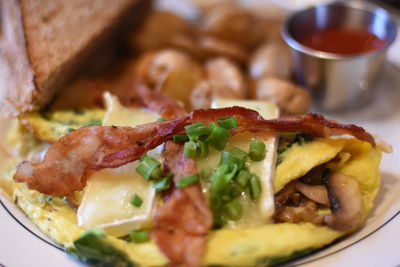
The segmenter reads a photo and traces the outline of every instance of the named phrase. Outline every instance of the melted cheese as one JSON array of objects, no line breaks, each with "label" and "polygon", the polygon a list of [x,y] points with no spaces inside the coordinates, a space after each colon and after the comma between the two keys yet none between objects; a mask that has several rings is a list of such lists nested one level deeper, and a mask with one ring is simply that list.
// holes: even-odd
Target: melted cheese
[{"label": "melted cheese", "polygon": [[[262,188],[262,192],[259,200],[255,203],[245,197],[246,207],[242,219],[236,222],[230,222],[230,227],[235,228],[244,228],[258,226],[270,221],[274,211],[274,196],[272,188],[272,179],[274,175],[276,158],[277,140],[276,135],[267,135],[251,133],[244,133],[233,136],[225,150],[228,151],[235,146],[245,151],[249,151],[249,145],[253,139],[260,139],[265,143],[267,150],[266,156],[264,160],[257,162],[250,162],[248,168],[249,166],[250,171],[260,177]],[[273,104],[266,101],[243,100],[216,99],[212,104],[212,108],[219,108],[233,106],[240,106],[258,111],[265,119],[272,119],[278,117],[279,113],[277,107]],[[213,159],[208,158],[207,164],[218,163],[220,154],[221,153],[210,153],[210,157],[216,157]],[[206,166],[205,160],[201,163],[206,169],[210,169],[211,166]]]},{"label": "melted cheese", "polygon": [[[155,205],[155,193],[151,183],[147,181],[135,171],[137,161],[114,169],[105,169],[94,174],[88,183],[80,206],[77,213],[79,226],[87,228],[93,227],[97,227],[101,228],[109,234],[116,236],[123,236],[135,229],[147,227],[151,222],[152,212]],[[103,125],[108,126],[112,125],[119,126],[134,126],[155,121],[158,117],[156,114],[139,108],[127,108],[122,106],[116,97],[106,93],[104,97],[106,103],[107,111],[103,120]],[[140,207],[136,207],[130,203],[132,197],[136,194],[144,201]],[[147,153],[153,157],[158,158],[161,152],[159,147]]]}]

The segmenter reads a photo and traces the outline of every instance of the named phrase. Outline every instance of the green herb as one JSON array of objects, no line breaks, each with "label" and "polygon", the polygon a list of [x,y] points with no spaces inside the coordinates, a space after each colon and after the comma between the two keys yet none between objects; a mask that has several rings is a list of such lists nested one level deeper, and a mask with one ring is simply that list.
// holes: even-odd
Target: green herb
[{"label": "green herb", "polygon": [[243,211],[243,207],[242,206],[239,202],[235,201],[232,201],[224,206],[224,214],[228,219],[233,220],[235,221],[240,219],[242,215]]},{"label": "green herb", "polygon": [[193,141],[189,141],[184,144],[184,154],[189,158],[196,158],[198,154],[197,151],[197,146],[195,142]]},{"label": "green herb", "polygon": [[264,143],[260,140],[256,139],[251,142],[249,150],[249,156],[251,160],[256,161],[260,161],[264,159],[266,154],[266,147]]},{"label": "green herb", "polygon": [[225,148],[228,141],[231,136],[230,132],[220,126],[219,126],[214,123],[210,123],[208,127],[210,131],[210,133],[208,137],[204,140],[204,142],[218,150],[222,150]]},{"label": "green herb", "polygon": [[84,232],[78,239],[73,242],[75,248],[68,248],[67,251],[70,254],[90,264],[98,266],[118,266],[133,267],[134,265],[126,254],[113,246],[111,243],[109,243],[104,232],[98,229],[91,229]]},{"label": "green herb", "polygon": [[166,121],[166,119],[162,117],[161,117],[157,119],[157,122],[162,122]]},{"label": "green herb", "polygon": [[181,188],[189,186],[197,182],[198,182],[199,178],[200,177],[196,174],[190,174],[192,175],[183,176],[179,179],[177,183],[177,187]]},{"label": "green herb", "polygon": [[259,178],[255,175],[253,175],[250,179],[249,188],[250,186],[250,195],[253,201],[257,200],[260,197],[262,188],[261,187],[261,183]]},{"label": "green herb", "polygon": [[85,114],[85,111],[81,109],[74,109],[73,112],[75,115],[81,115]]},{"label": "green herb", "polygon": [[131,242],[136,243],[142,243],[146,242],[150,240],[149,235],[149,231],[147,230],[133,230],[135,231],[131,231],[129,234],[131,241]]},{"label": "green herb", "polygon": [[236,182],[241,186],[244,188],[247,186],[252,175],[251,173],[246,170],[241,170],[238,174],[236,178]]},{"label": "green herb", "polygon": [[102,123],[102,121],[100,120],[94,120],[90,121],[83,126],[88,126],[101,125]]},{"label": "green herb", "polygon": [[188,141],[189,141],[189,139],[187,135],[186,135],[177,134],[173,136],[173,141],[177,143],[182,143]]},{"label": "green herb", "polygon": [[200,140],[196,142],[197,148],[197,157],[200,158],[205,158],[207,157],[209,152],[208,145],[202,141],[200,141]]},{"label": "green herb", "polygon": [[217,120],[219,126],[220,126],[227,130],[233,129],[238,127],[238,125],[237,120],[233,117],[227,117],[225,118],[221,118]]},{"label": "green herb", "polygon": [[166,190],[170,187],[171,183],[171,178],[172,180],[173,175],[172,173],[168,173],[166,176],[159,180],[153,183],[153,188],[157,191],[155,192],[159,192],[165,190]]},{"label": "green herb", "polygon": [[162,174],[161,165],[158,161],[153,158],[146,155],[145,155],[141,157],[140,162],[136,167],[136,171],[147,180],[153,179],[157,179],[161,178]]},{"label": "green herb", "polygon": [[231,155],[243,161],[246,161],[248,157],[248,153],[247,153],[241,149],[237,147],[234,147],[229,151]]},{"label": "green herb", "polygon": [[196,123],[185,126],[185,128],[187,135],[191,138],[196,138],[201,136],[208,135],[210,131],[210,129],[201,122],[197,122],[199,123]]},{"label": "green herb", "polygon": [[132,195],[131,202],[131,204],[138,208],[142,206],[143,202],[143,201],[136,193],[133,197]]}]

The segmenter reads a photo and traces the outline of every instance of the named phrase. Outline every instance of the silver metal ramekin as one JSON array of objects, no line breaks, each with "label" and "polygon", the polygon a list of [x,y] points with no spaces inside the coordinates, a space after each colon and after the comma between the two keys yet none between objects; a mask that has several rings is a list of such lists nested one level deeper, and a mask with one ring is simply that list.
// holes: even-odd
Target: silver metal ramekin
[{"label": "silver metal ramekin", "polygon": [[[371,95],[371,91],[376,80],[379,75],[385,60],[387,49],[395,39],[397,31],[395,22],[390,18],[390,14],[377,5],[363,1],[340,1],[313,7],[297,12],[288,17],[283,26],[282,31],[283,38],[292,49],[294,58],[295,74],[297,81],[311,91],[315,105],[325,111],[337,111],[357,107],[366,104]],[[302,37],[317,31],[334,28],[357,29],[367,30],[386,42],[382,48],[371,52],[354,55],[342,55],[315,50],[301,44],[298,40]]]}]

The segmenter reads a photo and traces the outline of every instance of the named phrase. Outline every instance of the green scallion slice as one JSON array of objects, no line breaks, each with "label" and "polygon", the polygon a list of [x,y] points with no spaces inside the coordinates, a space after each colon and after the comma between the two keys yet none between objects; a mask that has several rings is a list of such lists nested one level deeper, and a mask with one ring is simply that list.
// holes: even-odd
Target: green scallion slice
[{"label": "green scallion slice", "polygon": [[205,123],[199,122],[197,123],[196,123],[185,126],[185,128],[187,135],[191,138],[196,138],[201,136],[208,135],[210,131],[208,127],[203,124]]},{"label": "green scallion slice", "polygon": [[198,154],[197,153],[197,144],[193,141],[189,141],[184,144],[184,154],[189,158],[196,158]]},{"label": "green scallion slice", "polygon": [[235,157],[243,161],[246,161],[248,157],[248,153],[247,153],[241,149],[237,147],[233,147],[229,152]]},{"label": "green scallion slice", "polygon": [[222,166],[221,164],[213,174],[211,178],[211,188],[212,194],[218,194],[223,191],[227,188],[230,182],[235,176],[237,172],[238,169],[236,164],[223,164]]},{"label": "green scallion slice", "polygon": [[200,141],[200,140],[196,142],[197,146],[197,156],[200,158],[205,158],[207,157],[209,152],[208,145],[202,141]]},{"label": "green scallion slice", "polygon": [[250,195],[251,199],[255,201],[256,200],[260,197],[262,188],[261,187],[261,183],[259,177],[258,177],[255,175],[253,175],[250,179],[249,183]]},{"label": "green scallion slice", "polygon": [[238,127],[238,125],[237,120],[233,117],[224,117],[226,118],[221,118],[217,120],[219,126],[220,126],[227,130],[233,129]]},{"label": "green scallion slice", "polygon": [[187,135],[186,135],[177,134],[173,136],[173,141],[177,143],[182,143],[188,141],[189,141],[189,139]]},{"label": "green scallion slice", "polygon": [[136,207],[140,208],[142,206],[143,202],[143,200],[136,194],[132,196],[131,200],[131,204],[135,206]]},{"label": "green scallion slice", "polygon": [[249,171],[245,170],[240,170],[240,171],[236,177],[235,179],[238,184],[244,188],[248,185],[249,181],[252,176],[252,175]]},{"label": "green scallion slice", "polygon": [[207,127],[211,130],[209,136],[203,141],[218,150],[223,150],[228,142],[231,135],[229,131],[219,126],[214,123],[209,123],[211,124]]},{"label": "green scallion slice", "polygon": [[240,159],[236,157],[230,152],[227,152],[225,151],[221,153],[220,164],[220,165],[229,164],[233,164],[237,165],[238,169],[243,169],[245,165],[245,161]]},{"label": "green scallion slice", "polygon": [[131,242],[136,243],[143,243],[149,241],[149,231],[147,230],[133,230],[135,231],[131,231],[129,234],[131,241]]},{"label": "green scallion slice", "polygon": [[249,156],[251,160],[256,161],[260,161],[264,159],[266,154],[266,148],[265,143],[257,139],[251,142],[249,150]]},{"label": "green scallion slice", "polygon": [[147,180],[153,179],[157,179],[161,178],[162,174],[161,165],[158,161],[153,158],[146,155],[145,155],[141,157],[140,162],[136,167],[136,171]]},{"label": "green scallion slice", "polygon": [[197,182],[198,182],[199,178],[200,177],[196,174],[190,174],[192,175],[183,176],[179,179],[177,183],[177,187],[181,188],[189,186]]},{"label": "green scallion slice", "polygon": [[243,210],[242,206],[239,202],[235,201],[232,201],[224,206],[224,215],[229,219],[234,221],[239,220],[242,216]]},{"label": "green scallion slice", "polygon": [[157,191],[155,192],[159,192],[165,190],[166,190],[170,187],[171,183],[171,180],[173,176],[173,173],[168,173],[166,176],[157,181],[153,183],[153,188]]}]

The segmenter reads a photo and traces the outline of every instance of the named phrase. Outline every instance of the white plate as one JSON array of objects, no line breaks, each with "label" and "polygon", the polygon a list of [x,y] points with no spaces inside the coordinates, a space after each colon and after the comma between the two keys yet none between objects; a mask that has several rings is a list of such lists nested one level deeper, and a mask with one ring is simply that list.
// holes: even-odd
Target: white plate
[{"label": "white plate", "polygon": [[[399,244],[400,232],[400,199],[399,195],[400,189],[400,103],[400,38],[399,36],[389,52],[389,61],[386,65],[382,77],[379,82],[374,93],[373,101],[362,109],[355,111],[348,111],[341,114],[324,114],[341,122],[354,123],[364,127],[370,132],[377,135],[382,139],[393,146],[394,154],[384,154],[381,166],[382,184],[376,200],[375,208],[362,228],[358,231],[329,246],[311,254],[286,264],[288,266],[367,266],[400,266]],[[72,266],[86,266],[70,257],[36,228],[14,204],[0,194],[0,267],[39,266],[55,266],[59,267]],[[400,22],[399,17],[394,13],[395,18]],[[4,126],[4,122],[0,121],[0,125]]]}]

